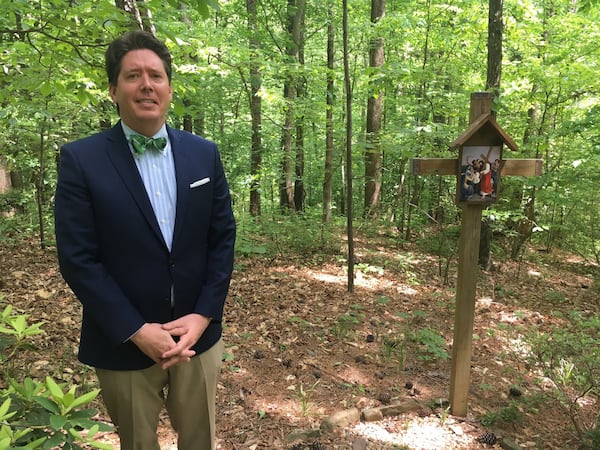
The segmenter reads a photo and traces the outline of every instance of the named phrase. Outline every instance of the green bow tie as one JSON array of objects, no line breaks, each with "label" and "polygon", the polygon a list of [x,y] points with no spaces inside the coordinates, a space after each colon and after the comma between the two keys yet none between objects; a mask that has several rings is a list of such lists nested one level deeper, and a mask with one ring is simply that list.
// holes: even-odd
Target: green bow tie
[{"label": "green bow tie", "polygon": [[132,134],[130,137],[130,140],[135,153],[139,155],[143,153],[148,150],[162,151],[165,147],[167,143],[167,139],[165,137],[153,138],[148,138],[144,136],[136,134]]}]

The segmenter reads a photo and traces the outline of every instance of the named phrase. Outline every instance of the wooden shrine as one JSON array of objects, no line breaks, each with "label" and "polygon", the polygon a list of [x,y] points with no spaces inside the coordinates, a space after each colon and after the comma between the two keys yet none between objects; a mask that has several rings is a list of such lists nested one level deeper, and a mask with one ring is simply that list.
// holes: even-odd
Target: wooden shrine
[{"label": "wooden shrine", "polygon": [[471,94],[470,115],[470,124],[466,131],[450,145],[450,149],[459,149],[458,158],[416,158],[412,160],[412,170],[414,175],[455,175],[457,179],[457,204],[462,207],[462,221],[459,241],[458,258],[458,270],[456,290],[456,302],[450,385],[450,405],[452,415],[465,417],[467,413],[472,351],[472,340],[478,271],[478,260],[482,214],[483,208],[493,203],[501,194],[501,176],[539,176],[542,172],[542,159],[504,159],[503,150],[504,146],[513,151],[517,151],[517,146],[511,137],[498,125],[491,110],[492,94],[487,92],[480,92]]}]

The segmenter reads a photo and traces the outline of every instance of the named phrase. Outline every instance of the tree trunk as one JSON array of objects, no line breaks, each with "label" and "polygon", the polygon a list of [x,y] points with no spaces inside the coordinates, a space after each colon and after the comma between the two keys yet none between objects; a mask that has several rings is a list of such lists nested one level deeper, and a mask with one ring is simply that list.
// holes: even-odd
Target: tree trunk
[{"label": "tree trunk", "polygon": [[[38,171],[35,183],[35,191],[38,219],[40,246],[43,250],[45,247],[45,222],[44,218],[45,192],[44,185],[46,166],[46,161],[45,154],[46,142],[48,123],[46,117],[41,122],[39,134]],[[46,100],[46,111],[49,103]]]},{"label": "tree trunk", "polygon": [[348,292],[354,292],[354,244],[353,221],[353,187],[352,180],[353,176],[352,163],[352,90],[349,65],[348,34],[348,5],[347,0],[343,0],[343,22],[342,26],[343,34],[343,48],[344,78],[346,101],[346,181],[347,191],[346,195],[347,199],[346,207],[347,213],[347,240],[348,244],[347,271],[347,285]]},{"label": "tree trunk", "polygon": [[326,103],[325,154],[325,166],[323,188],[323,200],[322,221],[325,223],[330,221],[331,216],[333,185],[333,158],[334,150],[333,127],[334,89],[334,44],[335,34],[333,5],[333,0],[330,0],[328,4],[327,52],[327,80]]},{"label": "tree trunk", "polygon": [[[503,54],[502,50],[503,30],[503,7],[502,0],[489,0],[488,36],[487,76],[486,86],[486,90],[491,90],[495,97],[498,96],[500,87],[502,62]],[[492,109],[492,114],[495,112]]]},{"label": "tree trunk", "polygon": [[295,91],[287,81],[284,87],[284,97],[286,101],[284,125],[282,131],[280,147],[282,152],[282,170],[279,189],[280,191],[280,206],[282,210],[294,208],[293,191],[293,178],[291,159],[293,116],[293,102],[295,99]]},{"label": "tree trunk", "polygon": [[116,7],[130,13],[133,17],[139,28],[139,29],[147,31],[155,35],[156,31],[152,18],[151,12],[144,0],[115,0]]},{"label": "tree trunk", "polygon": [[7,192],[11,187],[11,183],[10,172],[5,162],[4,157],[0,156],[0,194]]},{"label": "tree trunk", "polygon": [[[296,157],[295,168],[294,191],[294,201],[295,211],[302,212],[305,210],[305,203],[306,191],[304,185],[305,155],[304,140],[305,113],[303,113],[296,118]],[[304,63],[304,30],[305,26],[304,15],[302,15],[298,35],[298,57],[299,67],[303,69]],[[305,77],[303,75],[298,79],[297,88],[297,98],[301,100],[305,99],[307,94]]]},{"label": "tree trunk", "polygon": [[305,156],[304,151],[304,127],[302,123],[296,125],[296,156],[295,169],[294,192],[294,201],[295,211],[302,212],[305,210],[305,201],[306,193],[304,185],[304,174],[305,164],[304,160]]},{"label": "tree trunk", "polygon": [[[531,236],[534,224],[535,190],[533,187],[532,195],[526,203],[523,212],[523,217],[520,218],[513,224],[514,230],[517,234],[516,238],[513,240],[511,248],[511,260],[518,260],[521,253],[522,246],[528,241]],[[523,145],[527,145],[531,140],[531,136],[533,135],[537,120],[537,110],[534,108],[530,108],[528,112],[528,120],[527,127],[524,133],[523,140]],[[519,198],[519,204],[523,200],[521,195]]]},{"label": "tree trunk", "polygon": [[189,114],[185,114],[183,117],[183,130],[190,132],[193,132],[193,123],[192,116]]},{"label": "tree trunk", "polygon": [[293,210],[295,206],[293,189],[294,185],[293,179],[292,156],[292,146],[294,123],[294,103],[297,93],[297,72],[294,66],[298,65],[299,55],[299,44],[302,21],[304,13],[305,0],[288,0],[288,24],[289,42],[286,48],[286,53],[290,67],[284,86],[283,96],[285,101],[284,122],[281,136],[282,166],[282,170],[279,188],[280,192],[280,207],[283,209]]},{"label": "tree trunk", "polygon": [[[487,77],[486,86],[486,90],[493,92],[494,99],[499,95],[501,77],[502,55],[503,23],[502,15],[503,11],[502,0],[489,0],[488,35]],[[484,219],[482,223],[479,252],[479,264],[482,268],[486,269],[491,266],[491,259],[490,254],[492,234],[488,219]],[[493,108],[491,112],[495,116]]]},{"label": "tree trunk", "polygon": [[260,40],[258,36],[257,13],[256,0],[247,0],[248,23],[250,56],[250,93],[251,135],[250,174],[251,175],[250,194],[250,204],[249,208],[251,216],[255,217],[261,215],[260,177],[260,173],[262,166],[262,136],[261,132],[262,110],[262,105],[261,98],[259,94],[262,82],[260,67],[260,58],[258,52],[260,45]]},{"label": "tree trunk", "polygon": [[[376,214],[380,206],[381,176],[381,151],[380,132],[382,124],[383,93],[378,86],[379,82],[371,83],[367,108],[365,164],[365,182],[364,215],[367,216]],[[375,37],[371,40],[369,52],[369,63],[373,73],[384,64],[384,39],[380,37]],[[384,0],[371,0],[371,23],[375,24],[384,17],[386,4]]]}]

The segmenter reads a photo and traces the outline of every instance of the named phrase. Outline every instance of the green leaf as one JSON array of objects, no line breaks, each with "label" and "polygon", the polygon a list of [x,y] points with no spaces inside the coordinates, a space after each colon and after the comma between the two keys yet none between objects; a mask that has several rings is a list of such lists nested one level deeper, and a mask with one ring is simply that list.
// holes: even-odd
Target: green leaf
[{"label": "green leaf", "polygon": [[65,444],[65,437],[63,434],[59,433],[55,433],[55,434],[48,438],[46,442],[45,443],[44,448],[69,448],[67,447],[62,445]]},{"label": "green leaf", "polygon": [[58,415],[51,415],[50,418],[50,424],[53,429],[58,431],[59,430],[63,428],[67,422],[68,422],[66,417]]},{"label": "green leaf", "polygon": [[99,389],[95,389],[80,396],[74,399],[74,400],[71,405],[71,408],[77,408],[83,405],[87,404],[91,402],[97,397],[100,392],[100,390]]},{"label": "green leaf", "polygon": [[57,403],[64,397],[64,394],[62,390],[54,380],[50,377],[46,377],[46,385],[52,395]]},{"label": "green leaf", "polygon": [[0,422],[5,421],[16,414],[16,412],[12,412],[10,413],[8,412],[10,407],[11,401],[10,397],[4,401],[2,405],[0,405]]},{"label": "green leaf", "polygon": [[7,305],[0,316],[0,319],[5,320],[11,314],[12,310],[12,305]]},{"label": "green leaf", "polygon": [[112,445],[100,442],[95,441],[88,444],[95,448],[97,448],[103,450],[113,450],[113,446]]},{"label": "green leaf", "polygon": [[53,91],[53,87],[51,83],[47,82],[43,82],[40,86],[39,88],[42,95],[46,97],[50,95]]},{"label": "green leaf", "polygon": [[50,399],[46,397],[38,396],[36,396],[32,399],[46,410],[52,413],[56,414],[60,414],[60,409],[58,405],[53,401]]}]

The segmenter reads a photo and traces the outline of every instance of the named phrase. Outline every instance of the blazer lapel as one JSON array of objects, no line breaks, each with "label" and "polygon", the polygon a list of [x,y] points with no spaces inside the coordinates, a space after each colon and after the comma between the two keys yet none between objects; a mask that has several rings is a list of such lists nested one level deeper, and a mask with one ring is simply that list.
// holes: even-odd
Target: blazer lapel
[{"label": "blazer lapel", "polygon": [[107,152],[117,172],[133,198],[149,226],[160,240],[166,246],[151,204],[144,185],[119,122],[117,125],[110,130],[107,136]]},{"label": "blazer lapel", "polygon": [[177,202],[175,224],[173,236],[173,243],[172,248],[174,247],[177,237],[181,231],[187,209],[190,191],[189,186],[189,181],[191,177],[191,170],[194,166],[192,160],[188,154],[188,150],[183,142],[181,134],[175,130],[167,127],[171,145],[174,160],[177,188]]}]

